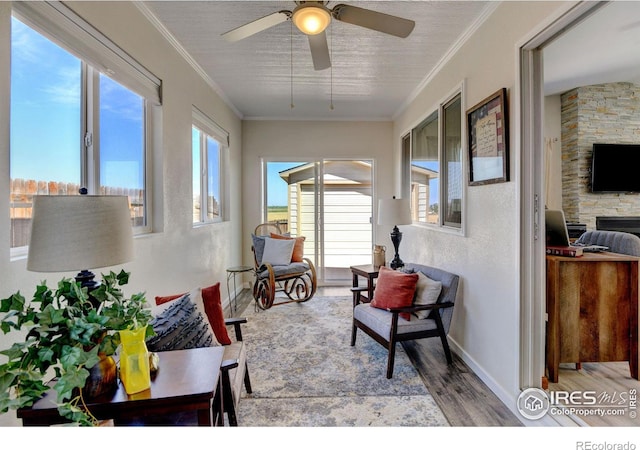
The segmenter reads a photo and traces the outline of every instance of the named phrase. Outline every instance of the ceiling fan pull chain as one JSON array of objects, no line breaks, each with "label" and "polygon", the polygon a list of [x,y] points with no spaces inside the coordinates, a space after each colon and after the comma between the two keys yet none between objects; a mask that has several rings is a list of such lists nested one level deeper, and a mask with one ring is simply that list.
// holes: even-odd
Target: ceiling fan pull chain
[{"label": "ceiling fan pull chain", "polygon": [[293,21],[290,21],[290,109],[294,109],[293,96]]},{"label": "ceiling fan pull chain", "polygon": [[[333,98],[333,62],[330,67],[330,110],[334,111]],[[333,55],[333,22],[331,22],[329,36],[330,34],[330,60],[334,62]]]}]

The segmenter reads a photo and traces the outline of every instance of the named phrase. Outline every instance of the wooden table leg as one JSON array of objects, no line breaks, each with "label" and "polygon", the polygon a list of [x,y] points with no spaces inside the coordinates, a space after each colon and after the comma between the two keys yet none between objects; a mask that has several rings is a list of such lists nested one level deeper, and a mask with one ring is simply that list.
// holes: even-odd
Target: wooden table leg
[{"label": "wooden table leg", "polygon": [[212,410],[211,408],[207,408],[205,409],[199,409],[197,412],[198,422],[198,426],[209,426],[209,427],[213,425],[212,414]]},{"label": "wooden table leg", "polygon": [[638,311],[638,285],[639,281],[638,274],[638,262],[636,261],[631,263],[630,288],[630,343],[629,347],[630,351],[630,358],[629,360],[631,376],[635,379],[639,380],[638,365],[639,352],[638,339],[639,339],[638,332]]},{"label": "wooden table leg", "polygon": [[558,383],[558,377],[560,354],[560,347],[559,298],[559,269],[557,261],[547,261],[547,324],[546,349],[547,353],[546,358],[546,362],[549,380],[554,383]]},{"label": "wooden table leg", "polygon": [[368,300],[371,301],[373,300],[374,284],[374,278],[373,274],[369,274],[368,279]]},{"label": "wooden table leg", "polygon": [[[352,286],[353,288],[357,288],[359,286],[358,275],[354,272],[352,270]],[[357,296],[355,291],[353,291],[353,302],[354,308],[357,303]]]}]

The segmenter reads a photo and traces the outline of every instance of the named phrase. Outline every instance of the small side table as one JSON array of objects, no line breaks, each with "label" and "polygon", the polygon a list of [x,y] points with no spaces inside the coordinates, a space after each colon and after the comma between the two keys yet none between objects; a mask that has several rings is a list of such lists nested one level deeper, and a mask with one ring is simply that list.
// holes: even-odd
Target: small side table
[{"label": "small side table", "polygon": [[353,280],[352,286],[355,288],[359,286],[358,277],[360,276],[367,279],[367,295],[366,297],[362,295],[361,297],[364,301],[369,302],[373,299],[374,283],[374,279],[378,277],[379,273],[379,267],[371,264],[366,265],[350,266],[352,272]]},{"label": "small side table", "polygon": [[[230,313],[233,314],[233,312],[237,311],[237,299],[236,276],[240,274],[247,272],[252,272],[254,268],[247,266],[234,266],[226,269],[227,273],[227,287],[229,302]],[[233,288],[234,286],[233,294],[234,292],[233,305],[231,299],[230,282],[233,278]]]},{"label": "small side table", "polygon": [[[127,394],[122,383],[118,381],[118,387],[112,395],[106,394],[94,399],[87,401],[87,409],[99,420],[113,419],[115,426],[127,425],[132,421],[147,417],[162,417],[168,414],[191,411],[196,411],[199,426],[216,426],[216,418],[222,417],[223,409],[222,391],[220,371],[224,350],[222,346],[160,352],[160,369],[152,380],[150,389],[131,395]],[[49,426],[67,422],[57,411],[56,392],[52,389],[31,406],[16,410],[17,417],[22,419],[24,426]]]}]

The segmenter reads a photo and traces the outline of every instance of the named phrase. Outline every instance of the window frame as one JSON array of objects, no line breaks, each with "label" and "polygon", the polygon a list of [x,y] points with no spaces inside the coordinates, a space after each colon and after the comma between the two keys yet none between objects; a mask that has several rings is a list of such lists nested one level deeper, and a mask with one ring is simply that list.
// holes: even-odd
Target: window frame
[{"label": "window frame", "polygon": [[[81,120],[80,134],[78,138],[78,148],[80,152],[80,185],[87,188],[89,194],[96,194],[100,193],[99,121],[100,99],[99,95],[100,75],[108,77],[143,99],[143,119],[144,123],[143,152],[144,225],[132,226],[134,236],[153,232],[153,195],[152,164],[156,135],[154,131],[160,113],[162,86],[161,81],[118,46],[65,5],[57,2],[15,2],[12,6],[12,16],[62,49],[77,58],[81,65],[81,96],[80,100]],[[11,260],[26,257],[28,246],[10,247]]]},{"label": "window frame", "polygon": [[12,14],[21,21],[73,55],[147,99],[153,104],[162,105],[162,81],[125,51],[62,2],[50,2],[46,1],[28,2],[23,2],[12,3]]},{"label": "window frame", "polygon": [[[409,181],[409,192],[408,196],[411,202],[412,220],[414,216],[420,216],[421,210],[421,202],[413,196],[414,182],[413,171],[414,163],[414,155],[417,144],[416,136],[423,130],[433,130],[435,127],[436,137],[436,152],[435,159],[438,165],[437,170],[439,175],[437,179],[438,187],[438,212],[440,209],[441,199],[441,182],[442,178],[441,171],[441,148],[440,141],[441,135],[440,116],[439,111],[435,110],[427,115],[419,124],[411,129],[410,136],[409,161],[408,165]],[[428,197],[424,206],[425,221],[415,220],[413,223],[436,225],[427,221],[431,205]],[[425,159],[424,161],[434,161],[434,159]],[[426,191],[430,194],[432,190],[430,188]],[[428,144],[424,150],[429,150]],[[426,168],[424,170],[433,170]]]},{"label": "window frame", "polygon": [[[440,100],[435,107],[430,109],[421,119],[401,135],[401,144],[402,164],[401,173],[403,178],[402,189],[403,197],[411,199],[412,169],[412,160],[414,144],[414,130],[424,123],[428,119],[437,113],[438,129],[438,163],[441,174],[438,178],[438,223],[429,223],[425,221],[415,221],[411,224],[439,231],[462,235],[466,235],[465,221],[466,217],[467,163],[467,155],[464,150],[467,146],[465,111],[465,83],[463,82]],[[460,102],[460,122],[461,138],[460,142],[461,154],[461,181],[460,185],[461,193],[461,217],[459,225],[456,223],[445,221],[443,205],[445,205],[447,200],[446,196],[449,191],[445,184],[447,177],[442,172],[447,166],[444,144],[445,126],[445,108],[455,102],[459,96]]]},{"label": "window frame", "polygon": [[[229,133],[220,126],[199,109],[193,105],[192,112],[192,131],[191,136],[193,136],[193,128],[200,132],[199,146],[200,168],[199,172],[200,192],[200,213],[197,221],[193,220],[195,217],[193,210],[196,206],[193,204],[194,194],[192,191],[192,226],[195,227],[213,223],[219,223],[227,220],[226,207],[227,176],[225,176],[226,156],[229,146]],[[209,176],[208,169],[208,146],[207,142],[208,138],[215,140],[218,144],[218,176],[219,198],[217,199],[219,204],[219,216],[209,219],[207,207],[203,207],[203,199],[208,198],[208,180]],[[192,151],[192,175],[195,169],[193,158],[193,148]]]},{"label": "window frame", "polygon": [[[439,206],[440,214],[440,224],[444,227],[448,227],[458,229],[462,227],[462,198],[464,190],[465,180],[464,154],[463,137],[465,131],[463,123],[466,123],[465,116],[462,106],[462,97],[460,93],[452,97],[441,105],[440,110],[442,118],[440,125],[440,146],[439,150],[441,163],[441,169],[442,175],[440,188],[441,192],[440,197],[442,202]],[[452,161],[448,159],[448,144],[446,141],[447,134],[446,130],[447,124],[447,108],[459,101],[460,105],[460,120],[459,124],[460,136],[460,147],[458,151],[460,156],[460,170],[459,174],[460,180],[460,191],[461,195],[460,202],[460,223],[447,220],[447,213],[449,210],[449,200],[455,200],[450,197],[451,193],[449,188],[450,174],[449,166]]]}]

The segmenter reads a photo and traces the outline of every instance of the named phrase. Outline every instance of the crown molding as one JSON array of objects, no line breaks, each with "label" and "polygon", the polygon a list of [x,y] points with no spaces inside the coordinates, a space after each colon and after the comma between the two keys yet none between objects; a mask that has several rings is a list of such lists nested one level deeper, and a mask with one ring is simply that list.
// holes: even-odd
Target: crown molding
[{"label": "crown molding", "polygon": [[493,13],[499,6],[503,2],[499,1],[491,1],[485,8],[482,13],[465,31],[460,37],[448,50],[433,68],[418,85],[407,98],[392,116],[392,120],[396,120],[408,107],[429,84],[433,79],[454,56],[460,49],[474,34],[480,27]]},{"label": "crown molding", "polygon": [[240,119],[244,119],[243,114],[239,111],[222,90],[219,85],[215,82],[197,62],[180,43],[175,37],[143,2],[135,1],[133,3],[138,9],[161,34],[180,55],[213,90],[234,113]]}]

